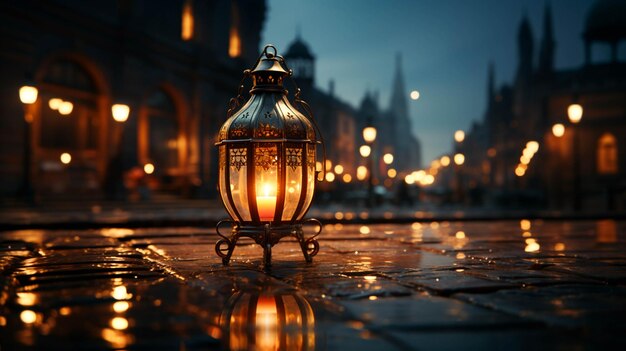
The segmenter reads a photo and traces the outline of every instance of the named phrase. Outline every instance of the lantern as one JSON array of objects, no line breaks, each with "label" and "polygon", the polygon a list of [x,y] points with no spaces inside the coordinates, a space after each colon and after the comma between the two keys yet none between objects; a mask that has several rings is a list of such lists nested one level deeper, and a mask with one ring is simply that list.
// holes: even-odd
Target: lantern
[{"label": "lantern", "polygon": [[312,307],[304,297],[293,292],[285,291],[275,291],[265,288],[260,292],[237,292],[231,296],[225,308],[220,317],[220,325],[225,333],[226,348],[230,350],[315,350],[315,318]]},{"label": "lantern", "polygon": [[[253,82],[250,99],[241,107],[243,83],[239,86],[239,95],[231,101],[227,120],[221,128],[216,145],[219,150],[219,179],[218,186],[222,201],[231,219],[218,223],[217,232],[222,238],[216,244],[216,252],[227,265],[239,237],[249,237],[263,247],[265,267],[271,266],[271,249],[282,237],[293,236],[298,240],[307,263],[311,261],[320,248],[315,238],[321,231],[321,223],[315,219],[303,220],[312,201],[317,177],[316,170],[316,147],[323,144],[309,107],[300,97],[300,91],[296,86],[295,103],[301,107],[301,112],[289,102],[287,92],[283,86],[284,80],[292,75],[283,57],[277,54],[275,47],[268,45],[264,49],[253,70],[244,70],[244,80],[250,76]],[[313,222],[318,228],[312,237],[304,239],[303,225],[307,222]],[[231,222],[232,229],[229,237],[219,232],[221,223]]]}]

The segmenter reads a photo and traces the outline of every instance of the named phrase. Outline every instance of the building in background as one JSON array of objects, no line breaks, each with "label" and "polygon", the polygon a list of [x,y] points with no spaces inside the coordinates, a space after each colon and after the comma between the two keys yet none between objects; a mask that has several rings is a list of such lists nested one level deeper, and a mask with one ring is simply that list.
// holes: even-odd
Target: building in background
[{"label": "building in background", "polygon": [[[466,187],[468,194],[481,194],[468,199],[478,203],[488,198],[500,205],[543,206],[554,208],[606,210],[624,210],[626,206],[626,62],[618,56],[626,41],[626,3],[622,1],[603,0],[596,2],[588,14],[583,35],[585,50],[585,62],[582,67],[564,70],[554,70],[555,44],[550,7],[546,5],[538,54],[535,50],[535,41],[528,19],[524,17],[518,30],[518,69],[513,84],[495,88],[492,65],[489,70],[486,111],[483,120],[473,125],[464,141],[456,146],[456,151],[466,154],[466,162],[458,171],[463,173],[463,183],[455,186]],[[523,152],[531,141],[537,141],[537,152]],[[569,116],[574,113],[582,111],[582,119],[577,122]],[[608,49],[608,57],[599,56],[603,49]],[[574,111],[567,111],[574,104]]]},{"label": "building in background", "polygon": [[[64,199],[76,197],[100,198],[116,193],[122,180],[128,185],[143,181],[162,191],[177,194],[191,194],[193,190],[214,191],[216,168],[213,144],[216,131],[225,118],[225,107],[230,97],[235,93],[244,68],[250,67],[256,61],[266,9],[265,0],[231,0],[200,1],[186,0],[156,1],[142,0],[94,1],[67,0],[66,1],[3,1],[0,5],[1,36],[0,63],[0,95],[2,99],[0,123],[0,198],[13,196],[28,172],[37,196]],[[28,111],[32,118],[30,144],[26,145],[24,111],[17,91],[23,84],[38,87],[39,99]],[[111,108],[116,102],[130,106],[130,116],[124,123],[113,121]],[[144,164],[151,176],[133,180],[133,169],[143,170]],[[25,146],[33,151],[29,162],[24,160]]]}]

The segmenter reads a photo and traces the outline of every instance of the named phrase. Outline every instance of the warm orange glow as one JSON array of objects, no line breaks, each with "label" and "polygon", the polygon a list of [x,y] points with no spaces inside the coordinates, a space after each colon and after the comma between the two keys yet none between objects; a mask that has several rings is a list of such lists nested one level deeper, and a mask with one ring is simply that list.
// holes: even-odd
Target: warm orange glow
[{"label": "warm orange glow", "polygon": [[552,132],[555,137],[559,137],[559,138],[563,136],[565,132],[565,128],[563,124],[558,123],[552,126]]},{"label": "warm orange glow", "polygon": [[369,157],[371,153],[371,147],[368,145],[362,145],[359,149],[359,151],[362,157]]},{"label": "warm orange glow", "polygon": [[404,179],[406,184],[410,185],[415,183],[415,180],[412,174],[410,174],[404,177],[406,178]]},{"label": "warm orange glow", "polygon": [[530,163],[531,159],[530,157],[523,155],[520,158],[520,163],[527,165]]},{"label": "warm orange glow", "polygon": [[271,296],[260,295],[257,303],[255,320],[256,330],[256,336],[257,348],[260,350],[277,350],[279,345],[278,332],[278,313],[275,299]]},{"label": "warm orange glow", "polygon": [[29,105],[35,103],[37,99],[38,95],[38,90],[36,87],[30,86],[22,86],[19,90],[19,94],[20,100],[23,104],[27,104]]},{"label": "warm orange glow", "polygon": [[72,158],[71,154],[67,153],[62,153],[60,156],[60,161],[64,164],[69,164],[71,162]]},{"label": "warm orange glow", "polygon": [[515,174],[519,177],[521,177],[525,175],[526,170],[520,165],[518,165],[515,170]]},{"label": "warm orange glow", "polygon": [[333,182],[335,179],[335,174],[330,172],[326,174],[325,178],[327,182]]},{"label": "warm orange glow", "polygon": [[22,306],[34,306],[37,300],[37,296],[33,293],[27,292],[21,292],[17,293],[17,303]]},{"label": "warm orange glow", "polygon": [[440,160],[440,164],[444,167],[447,167],[450,163],[450,157],[448,156],[442,156]]},{"label": "warm orange glow", "polygon": [[342,174],[344,170],[343,166],[339,165],[336,165],[334,169],[335,173],[338,174]]},{"label": "warm orange glow", "polygon": [[389,153],[387,153],[383,156],[383,160],[385,164],[390,165],[392,163],[393,163],[394,158],[393,154]]},{"label": "warm orange glow", "polygon": [[113,304],[113,310],[118,313],[120,313],[124,312],[128,310],[130,306],[129,302],[125,301],[118,301]]},{"label": "warm orange glow", "polygon": [[326,160],[325,162],[325,166],[326,170],[330,171],[331,170],[333,165],[331,160]]},{"label": "warm orange glow", "polygon": [[114,299],[119,300],[126,300],[132,298],[132,294],[128,293],[127,289],[125,286],[121,285],[113,288],[111,295]]},{"label": "warm orange glow", "polygon": [[526,243],[525,252],[536,252],[540,250],[540,246],[539,243],[537,243],[535,239],[530,238],[525,240]]},{"label": "warm orange glow", "polygon": [[376,128],[372,127],[367,127],[363,129],[363,136],[364,140],[368,143],[371,143],[375,141],[377,135],[377,131]]},{"label": "warm orange glow", "polygon": [[128,328],[129,324],[128,320],[126,318],[120,317],[116,317],[112,319],[111,318],[110,325],[113,329],[120,330],[124,330]]},{"label": "warm orange glow", "polygon": [[145,173],[148,174],[152,174],[155,170],[155,166],[151,163],[146,163],[143,168]]},{"label": "warm orange glow", "polygon": [[465,132],[461,130],[457,130],[454,135],[454,138],[456,142],[463,142],[465,138]]},{"label": "warm orange glow", "polygon": [[362,181],[363,180],[367,177],[367,172],[368,174],[367,168],[364,166],[359,166],[357,169],[357,179]]},{"label": "warm orange glow", "polygon": [[184,3],[183,7],[182,18],[181,38],[186,41],[193,39],[194,27],[194,21],[192,4],[189,0]]},{"label": "warm orange glow", "polygon": [[58,108],[58,112],[62,115],[70,115],[73,110],[73,103],[72,103],[68,101],[62,101]]},{"label": "warm orange glow", "polygon": [[394,168],[390,168],[387,172],[388,177],[391,178],[395,178],[397,176],[397,172]]},{"label": "warm orange glow", "polygon": [[537,152],[539,149],[539,143],[536,141],[530,141],[526,144],[526,148],[530,150],[533,154]]},{"label": "warm orange glow", "polygon": [[520,229],[527,231],[531,229],[531,221],[526,219],[522,219],[521,221],[520,219]]},{"label": "warm orange glow", "polygon": [[37,319],[37,315],[34,311],[30,310],[25,310],[20,313],[20,318],[22,322],[26,324],[30,324],[35,323]]},{"label": "warm orange glow", "polygon": [[464,164],[465,160],[465,156],[463,154],[459,153],[458,153],[454,155],[454,162],[456,165],[460,165]]},{"label": "warm orange glow", "polygon": [[410,94],[410,98],[413,100],[418,100],[420,96],[420,95],[419,91],[415,90],[412,90]]},{"label": "warm orange glow", "polygon": [[455,237],[458,239],[465,239],[466,237],[466,235],[464,231],[458,231],[457,233],[456,231]]},{"label": "warm orange glow", "polygon": [[58,98],[51,98],[48,103],[49,108],[53,110],[58,110],[63,100]]},{"label": "warm orange glow", "polygon": [[359,230],[360,233],[365,235],[370,234],[371,231],[369,227],[367,226],[361,226]]},{"label": "warm orange glow", "polygon": [[570,104],[567,110],[568,117],[571,123],[578,123],[581,121],[583,114],[583,107],[579,104]]},{"label": "warm orange glow", "polygon": [[118,122],[124,122],[128,119],[130,111],[130,107],[128,105],[122,104],[115,104],[113,105],[112,106],[112,115],[114,120]]},{"label": "warm orange glow", "polygon": [[343,181],[346,183],[350,183],[352,180],[352,176],[349,174],[344,174],[343,177]]},{"label": "warm orange glow", "polygon": [[[274,219],[274,215],[277,201],[276,192],[274,188],[271,184],[266,183],[262,185],[262,189],[263,195],[256,195],[258,213],[261,221],[271,221]],[[327,173],[328,175],[333,173]]]},{"label": "warm orange glow", "polygon": [[230,31],[229,42],[229,50],[228,52],[230,57],[233,58],[239,57],[241,54],[241,42],[239,32],[237,28],[233,26]]}]

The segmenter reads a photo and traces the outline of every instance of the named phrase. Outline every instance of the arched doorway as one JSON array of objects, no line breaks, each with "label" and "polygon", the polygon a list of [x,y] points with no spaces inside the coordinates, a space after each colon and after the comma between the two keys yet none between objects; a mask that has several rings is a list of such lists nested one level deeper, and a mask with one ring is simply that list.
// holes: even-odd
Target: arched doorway
[{"label": "arched doorway", "polygon": [[33,132],[33,148],[35,167],[35,186],[39,194],[45,197],[93,197],[100,194],[102,178],[106,160],[105,142],[106,138],[106,122],[104,90],[101,80],[96,79],[93,69],[84,64],[85,59],[69,55],[54,57],[44,62],[38,76],[38,84],[41,98],[35,116]]},{"label": "arched doorway", "polygon": [[597,146],[597,172],[600,174],[607,175],[614,174],[618,173],[618,154],[617,141],[614,135],[610,133],[605,133],[599,138]]},{"label": "arched doorway", "polygon": [[186,183],[186,158],[187,142],[185,130],[186,121],[184,104],[181,97],[174,90],[167,87],[161,87],[148,95],[143,104],[139,115],[138,138],[139,160],[144,164],[151,163],[154,167],[154,171],[151,176],[157,189],[163,191],[178,192]]}]

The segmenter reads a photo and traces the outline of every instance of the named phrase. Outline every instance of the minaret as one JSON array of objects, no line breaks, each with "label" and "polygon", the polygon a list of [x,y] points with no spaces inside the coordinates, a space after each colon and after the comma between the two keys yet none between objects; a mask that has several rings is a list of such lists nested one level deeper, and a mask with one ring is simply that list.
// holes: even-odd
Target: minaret
[{"label": "minaret", "polygon": [[529,78],[533,70],[533,37],[530,25],[526,13],[524,16],[520,24],[518,32],[518,56],[519,64],[517,74],[517,80]]},{"label": "minaret", "polygon": [[[402,71],[402,58],[401,53],[398,53],[396,57],[396,66],[394,79],[392,87],[391,102],[390,100],[391,111],[395,116],[396,120],[401,121],[404,119],[408,120],[408,104],[406,98],[406,93],[405,84]],[[400,128],[406,128],[406,126],[399,125]]]},{"label": "minaret", "polygon": [[552,73],[554,68],[554,53],[556,44],[555,44],[553,28],[552,13],[551,8],[548,2],[546,2],[544,13],[543,33],[542,38],[539,57],[539,73],[543,75],[548,75]]}]

